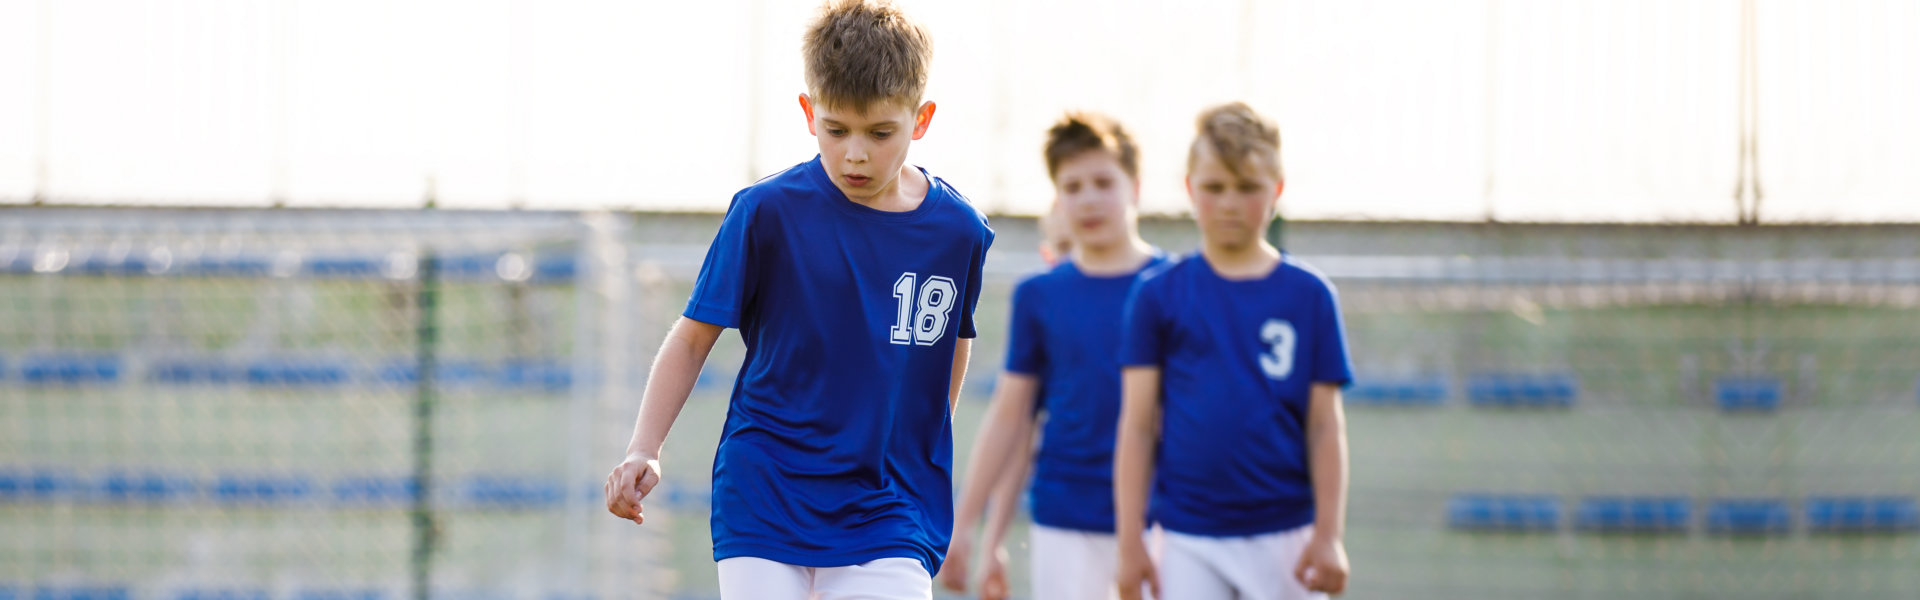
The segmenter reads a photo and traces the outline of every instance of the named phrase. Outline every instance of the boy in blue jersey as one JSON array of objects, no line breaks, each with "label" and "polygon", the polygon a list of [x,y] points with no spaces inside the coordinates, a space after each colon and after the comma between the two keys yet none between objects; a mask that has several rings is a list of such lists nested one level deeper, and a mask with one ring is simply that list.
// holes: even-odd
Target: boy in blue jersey
[{"label": "boy in blue jersey", "polygon": [[747,349],[714,461],[711,523],[722,598],[730,600],[927,599],[949,542],[952,508],[950,415],[968,359],[983,263],[993,236],[983,215],[947,183],[905,163],[908,145],[926,132],[936,105],[922,100],[931,52],[927,32],[892,6],[868,0],[835,0],[811,23],[803,43],[808,91],[798,97],[820,155],[736,193],[702,267],[682,318],[676,322],[655,359],[626,457],[606,481],[609,512],[642,524],[644,499],[660,481],[658,456],[664,440],[716,338],[725,327],[737,327]]},{"label": "boy in blue jersey", "polygon": [[[1126,130],[1104,115],[1069,114],[1050,131],[1045,154],[1057,196],[1054,218],[1073,239],[1070,259],[1017,285],[1013,297],[1006,367],[975,445],[956,521],[952,558],[940,577],[950,589],[964,590],[967,553],[972,549],[973,527],[1003,473],[1019,472],[1041,411],[1046,415],[1037,453],[1033,458],[1031,546],[1033,597],[1054,600],[1104,600],[1113,596],[1115,545],[1113,533],[1112,454],[1120,407],[1120,367],[1117,354],[1123,304],[1139,273],[1163,260],[1158,251],[1138,237],[1138,152]],[[982,598],[994,596],[1004,569],[1000,544],[1004,522],[988,524]]]},{"label": "boy in blue jersey", "polygon": [[[1347,460],[1340,390],[1352,379],[1334,287],[1322,275],[1271,246],[1261,235],[1274,214],[1282,187],[1278,128],[1243,104],[1233,103],[1202,112],[1190,154],[1187,186],[1203,241],[1200,252],[1143,277],[1128,300],[1122,356],[1124,398],[1115,469],[1116,530],[1120,546],[1117,584],[1123,598],[1138,598],[1144,581],[1156,597],[1183,600],[1229,598],[1256,600],[1322,597],[1343,592],[1349,566],[1343,544]],[[1150,555],[1142,533],[1147,519],[1157,524],[1159,551]]]}]

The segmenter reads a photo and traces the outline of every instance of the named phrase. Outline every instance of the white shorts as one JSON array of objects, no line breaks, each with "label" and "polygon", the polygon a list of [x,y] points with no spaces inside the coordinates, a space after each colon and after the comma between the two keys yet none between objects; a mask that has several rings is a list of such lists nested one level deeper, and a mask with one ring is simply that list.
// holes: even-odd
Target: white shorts
[{"label": "white shorts", "polygon": [[718,561],[719,586],[722,600],[932,600],[932,579],[919,560],[906,558],[884,558],[853,566],[822,568],[802,567],[753,557],[736,557]]},{"label": "white shorts", "polygon": [[1034,599],[1057,600],[1108,600],[1116,597],[1117,544],[1115,535],[1051,527],[1035,524],[1029,529],[1032,593]]},{"label": "white shorts", "polygon": [[1312,534],[1311,524],[1287,531],[1244,537],[1215,537],[1188,535],[1161,529],[1156,561],[1163,597],[1182,600],[1227,599],[1250,600],[1326,600],[1327,594],[1308,591],[1294,576],[1294,569]]}]

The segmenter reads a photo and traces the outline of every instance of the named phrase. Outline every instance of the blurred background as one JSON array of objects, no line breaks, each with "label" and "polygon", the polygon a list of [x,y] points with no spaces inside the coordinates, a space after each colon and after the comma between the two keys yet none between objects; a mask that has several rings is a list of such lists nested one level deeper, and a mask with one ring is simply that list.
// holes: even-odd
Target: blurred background
[{"label": "blurred background", "polygon": [[[737,334],[724,336],[667,445],[666,478],[642,528],[606,515],[599,484],[623,451],[654,349],[679,310],[731,194],[816,152],[798,111],[800,35],[812,1],[620,2],[0,1],[0,600],[595,600],[717,597],[706,522],[710,460],[743,351]],[[937,40],[929,98],[941,108],[913,157],[991,213],[996,231],[970,384],[955,420],[956,456],[965,457],[1000,364],[1011,285],[1040,267],[1033,219],[1052,199],[1040,151],[1046,127],[1068,109],[1104,110],[1131,127],[1142,145],[1144,237],[1176,253],[1196,246],[1180,182],[1194,114],[1211,103],[1242,98],[1281,123],[1289,182],[1277,238],[1340,286],[1359,383],[1350,390],[1352,598],[1920,598],[1920,262],[1920,26],[1920,5],[1903,1],[1114,1],[902,1]],[[1025,594],[1024,534],[1011,539],[1016,593]]]}]

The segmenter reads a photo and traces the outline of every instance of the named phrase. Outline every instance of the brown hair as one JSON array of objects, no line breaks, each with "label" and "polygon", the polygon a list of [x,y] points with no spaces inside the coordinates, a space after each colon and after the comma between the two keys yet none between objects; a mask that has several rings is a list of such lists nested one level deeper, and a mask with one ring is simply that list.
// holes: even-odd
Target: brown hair
[{"label": "brown hair", "polygon": [[1277,180],[1284,180],[1280,157],[1280,136],[1278,126],[1240,101],[1207,108],[1199,115],[1196,125],[1196,136],[1190,149],[1187,171],[1192,172],[1203,144],[1210,148],[1226,169],[1235,176],[1246,176],[1242,169],[1253,168],[1263,169]]},{"label": "brown hair", "polygon": [[931,38],[925,29],[892,4],[878,0],[828,0],[803,37],[806,83],[816,104],[850,109],[863,113],[875,102],[898,101],[910,109],[918,104],[925,90],[932,53]]},{"label": "brown hair", "polygon": [[1050,178],[1055,178],[1062,163],[1086,151],[1104,150],[1112,154],[1129,177],[1138,179],[1138,150],[1128,132],[1116,121],[1102,114],[1086,112],[1073,112],[1067,114],[1050,129],[1044,151]]}]

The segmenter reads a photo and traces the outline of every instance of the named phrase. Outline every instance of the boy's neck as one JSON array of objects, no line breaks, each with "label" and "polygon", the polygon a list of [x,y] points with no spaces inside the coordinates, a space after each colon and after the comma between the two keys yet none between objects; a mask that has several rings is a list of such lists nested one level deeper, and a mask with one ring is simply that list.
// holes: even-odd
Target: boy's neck
[{"label": "boy's neck", "polygon": [[903,164],[899,172],[887,186],[871,196],[858,198],[842,193],[849,202],[884,212],[909,212],[917,209],[924,200],[930,188],[930,181],[916,168],[910,164]]},{"label": "boy's neck", "polygon": [[1122,243],[1100,246],[1078,244],[1072,249],[1071,259],[1076,268],[1087,275],[1121,275],[1137,271],[1145,264],[1152,254],[1152,247],[1135,234]]},{"label": "boy's neck", "polygon": [[1235,280],[1263,279],[1275,269],[1281,261],[1281,254],[1276,248],[1263,239],[1255,243],[1237,247],[1231,247],[1216,245],[1204,245],[1201,252],[1203,258],[1213,270],[1223,278]]}]

